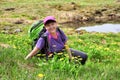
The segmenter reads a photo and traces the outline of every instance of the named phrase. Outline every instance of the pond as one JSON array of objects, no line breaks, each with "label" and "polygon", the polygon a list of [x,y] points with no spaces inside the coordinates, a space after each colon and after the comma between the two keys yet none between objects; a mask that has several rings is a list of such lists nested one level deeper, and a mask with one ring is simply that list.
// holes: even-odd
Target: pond
[{"label": "pond", "polygon": [[77,28],[76,31],[85,30],[88,32],[100,32],[107,33],[111,32],[116,33],[120,32],[120,24],[102,24],[104,25],[100,25],[90,26]]}]

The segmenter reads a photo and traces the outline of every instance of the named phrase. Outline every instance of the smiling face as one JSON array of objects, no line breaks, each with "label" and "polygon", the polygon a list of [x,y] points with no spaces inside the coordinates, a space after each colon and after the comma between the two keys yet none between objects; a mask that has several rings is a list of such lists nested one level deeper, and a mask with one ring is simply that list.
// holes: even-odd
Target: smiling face
[{"label": "smiling face", "polygon": [[56,33],[57,23],[54,21],[48,21],[45,25],[46,30],[51,34],[52,34]]}]

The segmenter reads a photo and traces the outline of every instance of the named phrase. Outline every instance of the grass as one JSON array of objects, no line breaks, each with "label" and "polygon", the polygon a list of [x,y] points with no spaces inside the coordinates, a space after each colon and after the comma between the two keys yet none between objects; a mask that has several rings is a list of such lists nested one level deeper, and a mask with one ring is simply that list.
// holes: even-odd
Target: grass
[{"label": "grass", "polygon": [[[69,63],[69,60],[66,58],[63,59],[65,60],[56,60],[57,56],[51,60],[47,62],[44,60],[40,60],[40,59],[35,57],[29,60],[24,60],[25,56],[30,52],[30,42],[31,42],[27,36],[28,35],[14,35],[0,34],[0,42],[5,44],[9,44],[11,46],[10,48],[6,48],[0,47],[1,56],[0,57],[0,65],[2,66],[0,69],[0,74],[1,80],[20,80],[24,79],[29,80],[36,80],[40,79],[45,80],[57,80],[55,79],[64,80],[80,80],[78,79],[87,80],[111,80],[109,79],[115,80],[119,80],[120,76],[119,77],[120,71],[120,64],[119,66],[120,58],[120,49],[119,51],[120,43],[120,39],[119,41],[120,34],[114,34],[110,33],[106,34],[102,33],[103,34],[98,33],[94,33],[88,34],[90,33],[85,33],[81,35],[76,34],[72,35],[68,35],[69,41],[69,46],[75,49],[83,51],[87,53],[89,57],[87,62],[86,65],[83,66],[79,64]],[[44,77],[39,79],[38,74],[40,74],[40,73],[44,75]],[[106,42],[101,42],[104,40]]]},{"label": "grass", "polygon": [[[9,19],[10,18],[25,17],[23,18],[31,19],[28,17],[34,16],[38,16],[40,19],[45,17],[47,15],[51,15],[51,14],[50,10],[51,11],[55,8],[51,9],[52,6],[57,5],[68,4],[72,2],[74,2],[78,5],[81,6],[80,9],[84,9],[84,6],[86,10],[87,7],[97,8],[99,7],[110,6],[115,7],[116,5],[120,5],[118,4],[117,4],[115,0],[109,0],[103,1],[105,0],[99,0],[99,2],[94,0],[59,0],[61,1],[55,0],[49,0],[51,1],[47,0],[49,1],[43,0],[28,0],[30,1],[26,0],[19,0],[11,1],[13,0],[9,1],[10,0],[6,1],[4,0],[0,3],[1,7],[1,17],[3,18],[8,17],[8,16],[5,16],[9,14]],[[3,10],[6,8],[8,8],[11,7],[15,8],[15,11],[7,12]],[[48,8],[43,8],[46,7]]]},{"label": "grass", "polygon": [[[1,24],[0,29],[1,31],[5,26],[9,26],[10,24],[10,27],[13,26],[16,28],[19,26],[21,26],[22,29],[24,25],[25,26],[31,25],[31,23],[32,23],[36,20],[42,19],[46,16],[51,15],[55,16],[59,23],[60,22],[65,21],[61,18],[66,18],[66,15],[64,13],[68,14],[69,13],[68,12],[63,10],[63,12],[61,9],[64,9],[64,7],[66,11],[68,7],[69,8],[70,5],[67,5],[68,4],[72,3],[70,2],[75,2],[76,5],[78,5],[78,9],[77,10],[69,11],[70,12],[69,14],[72,14],[74,12],[78,14],[76,14],[77,16],[80,12],[82,16],[86,11],[87,10],[89,12],[93,13],[92,11],[103,8],[104,10],[104,8],[108,8],[108,13],[109,11],[109,9],[113,9],[117,7],[119,7],[119,3],[116,2],[116,0],[105,0],[107,1],[101,0],[98,1],[94,0],[58,0],[60,1],[56,0],[33,0],[35,1],[31,0],[4,0],[0,1],[0,26]],[[16,20],[16,19],[20,19],[24,20],[24,24],[23,25],[19,25],[13,24]],[[14,8],[14,10],[6,11],[5,9],[8,8]],[[59,11],[59,10],[59,6],[63,6],[60,9],[62,11]],[[66,6],[64,6],[62,5],[64,5]]]},{"label": "grass", "polygon": [[[78,35],[80,34],[75,33],[72,29],[67,28],[63,28],[63,29],[67,35],[69,40],[68,41],[70,47],[75,49],[78,50],[86,52],[88,56],[88,59],[86,65],[82,66],[81,64],[76,64],[73,62],[69,62],[68,58],[66,57],[61,57],[60,59],[56,59],[60,56],[56,56],[52,59],[47,62],[44,59],[42,60],[38,58],[34,57],[33,58],[28,60],[24,60],[25,56],[31,51],[31,41],[28,37],[27,32],[31,23],[15,24],[14,23],[15,19],[22,19],[34,22],[34,20],[42,19],[46,16],[48,15],[52,15],[51,11],[54,11],[54,6],[59,5],[63,5],[68,3],[75,2],[78,6],[79,4],[79,8],[85,10],[90,8],[87,7],[94,8],[101,8],[106,6],[107,7],[115,7],[118,5],[115,0],[105,0],[107,1],[101,0],[71,0],[41,0],[11,0],[1,0],[0,3],[0,33],[0,80],[119,80],[120,78],[120,51],[119,49],[120,45],[120,41],[119,36],[120,38],[120,33],[116,34],[112,33],[104,34],[106,33],[93,33],[83,32],[83,34]],[[20,28],[23,32],[18,33],[14,34],[3,34],[3,30],[5,26],[10,26],[11,29]],[[15,10],[11,11],[5,11],[6,8],[15,8]],[[38,76],[39,74],[43,74],[43,77]],[[9,47],[4,48],[4,46],[9,45]],[[3,46],[2,48],[1,44],[5,45]],[[36,18],[38,19],[33,19]]]}]

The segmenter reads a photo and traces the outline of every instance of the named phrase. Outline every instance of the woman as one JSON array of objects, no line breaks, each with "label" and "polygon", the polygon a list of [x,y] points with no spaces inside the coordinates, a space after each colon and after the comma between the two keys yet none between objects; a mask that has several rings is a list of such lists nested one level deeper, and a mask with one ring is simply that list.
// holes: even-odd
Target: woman
[{"label": "woman", "polygon": [[[63,51],[61,50],[65,48],[65,44],[67,44],[67,38],[63,31],[61,31],[61,34],[57,29],[57,23],[54,17],[52,16],[47,16],[43,21],[45,28],[47,31],[44,33],[47,34],[49,38],[50,52],[51,53]],[[43,48],[45,43],[44,39],[40,37],[37,42],[36,45],[32,51],[27,55],[25,59],[26,59],[30,58],[36,54],[37,54],[37,52]],[[81,63],[81,64],[85,64],[85,63],[87,59],[87,55],[85,53],[72,49],[68,49],[69,53],[71,52],[72,53],[68,55],[71,56],[80,56],[82,58]]]}]

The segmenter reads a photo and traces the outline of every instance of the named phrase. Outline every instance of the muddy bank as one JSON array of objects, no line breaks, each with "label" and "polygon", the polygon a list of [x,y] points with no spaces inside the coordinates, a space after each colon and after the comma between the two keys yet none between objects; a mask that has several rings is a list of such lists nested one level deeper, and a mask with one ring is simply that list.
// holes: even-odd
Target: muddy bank
[{"label": "muddy bank", "polygon": [[[93,23],[101,23],[116,22],[120,22],[120,7],[113,9],[108,9],[106,8],[92,11],[86,12],[80,12],[72,14],[70,13],[66,13],[66,16],[63,18],[65,18],[63,22],[60,23],[69,23],[69,22],[82,24]],[[61,16],[59,21],[61,21],[62,17]]]},{"label": "muddy bank", "polygon": [[[85,8],[80,6],[73,2],[73,3],[61,5],[58,5],[51,7],[54,8],[51,12],[52,12],[51,14],[56,16],[58,20],[59,23],[63,24],[67,24],[71,23],[75,24],[77,23],[79,25],[85,25],[89,23],[90,24],[96,24],[113,22],[113,23],[115,22],[120,23],[120,7],[119,5],[113,6],[108,5],[100,7],[92,6],[85,7]],[[119,2],[115,4],[120,4]]]},{"label": "muddy bank", "polygon": [[29,25],[30,25],[34,22],[36,21],[32,20],[27,20],[24,18],[1,18],[0,21],[0,31],[1,33],[10,34],[15,34],[19,33],[24,32],[24,28],[28,26]]},{"label": "muddy bank", "polygon": [[[29,9],[23,7],[23,6],[18,8],[16,7],[9,7],[0,9],[2,15],[0,15],[1,16],[0,23],[0,31],[3,33],[9,33],[11,34],[16,33],[25,32],[24,28],[29,26],[34,22],[38,20],[42,20],[43,18],[44,17],[48,15],[52,15],[56,17],[57,20],[61,27],[66,27],[77,28],[81,26],[90,26],[98,24],[109,23],[120,23],[120,7],[119,2],[114,3],[114,5],[108,5],[106,4],[105,6],[89,5],[85,6],[78,4],[74,2],[69,2],[71,3],[67,3],[52,5],[46,5],[42,4],[42,5],[42,9],[44,5],[47,9],[42,12],[43,14],[40,15],[41,10],[41,6],[40,9],[35,9],[32,6],[31,9],[37,13],[34,13],[34,15],[30,15]],[[22,9],[25,9],[26,12],[22,13]],[[12,16],[14,17],[10,17],[10,15]],[[38,6],[36,7],[38,8]],[[6,16],[8,17],[5,17]]]}]

